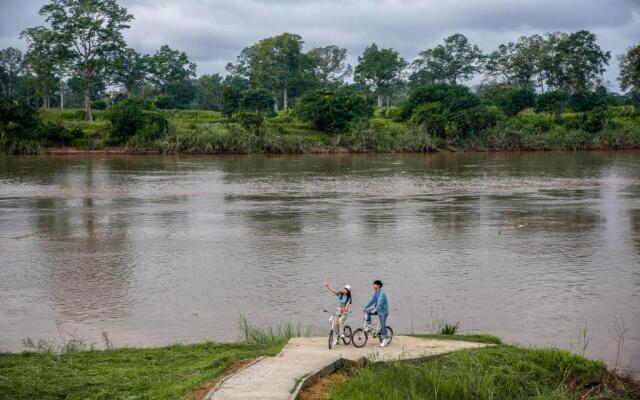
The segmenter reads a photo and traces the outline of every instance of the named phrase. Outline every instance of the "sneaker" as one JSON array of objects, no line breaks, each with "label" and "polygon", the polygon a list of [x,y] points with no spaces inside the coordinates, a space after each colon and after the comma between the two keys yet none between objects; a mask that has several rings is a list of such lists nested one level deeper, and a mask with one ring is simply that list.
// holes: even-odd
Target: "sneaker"
[{"label": "sneaker", "polygon": [[380,344],[379,348],[380,347],[385,347],[389,344],[389,340],[388,338],[384,338]]},{"label": "sneaker", "polygon": [[339,345],[338,344],[339,342],[338,338],[334,336],[333,341],[333,346]]},{"label": "sneaker", "polygon": [[344,334],[340,334],[339,337],[341,339],[345,339],[345,335]]}]

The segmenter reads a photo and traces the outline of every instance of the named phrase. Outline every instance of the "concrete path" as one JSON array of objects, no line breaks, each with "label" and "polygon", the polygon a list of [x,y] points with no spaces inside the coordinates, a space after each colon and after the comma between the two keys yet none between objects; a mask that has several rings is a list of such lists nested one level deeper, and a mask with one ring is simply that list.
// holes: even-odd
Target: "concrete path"
[{"label": "concrete path", "polygon": [[413,360],[446,353],[461,349],[482,347],[486,345],[470,342],[427,339],[399,335],[394,337],[392,343],[384,348],[380,348],[378,340],[369,340],[366,346],[359,349],[351,345],[339,345],[330,350],[327,346],[327,337],[292,338],[278,356],[261,358],[222,380],[209,393],[204,399],[209,400],[293,400],[305,382],[334,370],[336,365],[344,360],[355,361],[365,358],[376,361]]}]

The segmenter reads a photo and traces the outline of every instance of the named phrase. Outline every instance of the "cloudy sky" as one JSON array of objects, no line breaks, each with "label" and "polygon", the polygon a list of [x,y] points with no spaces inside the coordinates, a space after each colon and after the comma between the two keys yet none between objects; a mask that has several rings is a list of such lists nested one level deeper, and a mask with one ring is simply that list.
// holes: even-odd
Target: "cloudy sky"
[{"label": "cloudy sky", "polygon": [[[494,49],[498,44],[516,40],[518,36],[551,31],[572,31],[587,29],[597,34],[601,47],[612,52],[612,62],[605,76],[615,90],[618,68],[615,56],[630,46],[640,42],[640,0],[226,0],[120,0],[136,18],[125,35],[129,45],[141,52],[152,52],[163,44],[186,51],[198,65],[198,74],[224,72],[225,63],[234,60],[241,49],[262,38],[284,32],[298,33],[304,38],[306,48],[330,44],[347,47],[351,64],[368,44],[375,42],[380,46],[395,48],[409,61],[420,51],[433,46],[452,33],[461,32],[486,52]],[[47,1],[37,0],[0,0],[0,48],[12,46],[24,49],[26,45],[17,38],[22,29],[44,23],[37,10]]]}]

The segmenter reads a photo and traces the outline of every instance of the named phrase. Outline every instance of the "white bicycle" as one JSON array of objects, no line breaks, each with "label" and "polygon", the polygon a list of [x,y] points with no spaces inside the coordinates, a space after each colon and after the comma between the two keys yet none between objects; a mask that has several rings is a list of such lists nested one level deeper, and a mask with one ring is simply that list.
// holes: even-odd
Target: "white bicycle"
[{"label": "white bicycle", "polygon": [[[363,319],[363,328],[359,328],[354,331],[351,337],[351,341],[355,347],[360,348],[366,344],[368,340],[368,336],[370,335],[374,338],[378,338],[381,343],[383,339],[380,335],[381,326],[379,318],[377,318],[377,323],[375,327],[367,323],[366,316]],[[388,325],[386,326],[388,343],[391,343],[393,336],[393,329]]]},{"label": "white bicycle", "polygon": [[[330,350],[334,345],[339,343],[339,332],[338,319],[341,315],[334,313],[332,313],[326,310],[322,311],[330,314],[329,320],[330,322],[330,328],[328,340],[328,346]],[[343,330],[344,336],[342,339],[343,343],[346,345],[350,344],[351,342],[352,331],[350,326],[345,325]]]}]

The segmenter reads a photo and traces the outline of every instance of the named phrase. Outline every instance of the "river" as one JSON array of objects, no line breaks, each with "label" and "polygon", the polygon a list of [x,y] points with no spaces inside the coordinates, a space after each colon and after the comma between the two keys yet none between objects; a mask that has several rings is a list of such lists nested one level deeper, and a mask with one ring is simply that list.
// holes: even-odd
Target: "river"
[{"label": "river", "polygon": [[[111,156],[0,157],[0,351],[20,351],[22,339],[76,335],[100,346],[102,332],[107,332],[115,346],[148,346],[208,340],[227,341],[240,338],[239,314],[259,325],[291,321],[325,332],[327,320],[321,309],[332,308],[336,299],[322,289],[323,282],[353,285],[356,310],[368,299],[372,279],[383,279],[391,308],[389,323],[398,332],[426,332],[443,322],[459,322],[461,332],[491,332],[512,343],[583,350],[582,332],[586,327],[586,354],[614,363],[616,356],[616,326],[626,328],[622,363],[640,369],[640,152],[486,153],[411,155],[214,156],[209,157]],[[351,316],[350,325],[361,324],[359,313]]]}]

